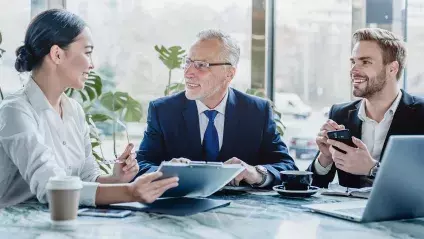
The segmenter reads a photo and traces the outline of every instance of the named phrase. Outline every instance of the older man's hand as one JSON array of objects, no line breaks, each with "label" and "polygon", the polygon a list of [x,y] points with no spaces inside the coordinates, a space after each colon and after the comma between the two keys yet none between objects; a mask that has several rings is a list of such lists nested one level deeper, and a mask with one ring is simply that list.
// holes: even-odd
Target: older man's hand
[{"label": "older man's hand", "polygon": [[188,164],[192,161],[186,158],[182,158],[182,157],[180,158],[174,158],[170,160],[170,162],[177,163],[183,163]]},{"label": "older man's hand", "polygon": [[262,181],[262,177],[263,177],[255,168],[255,167],[250,165],[239,159],[235,157],[234,157],[223,163],[226,164],[241,164],[245,169],[229,183],[232,186],[239,186],[240,182],[244,181],[250,185],[259,183]]}]

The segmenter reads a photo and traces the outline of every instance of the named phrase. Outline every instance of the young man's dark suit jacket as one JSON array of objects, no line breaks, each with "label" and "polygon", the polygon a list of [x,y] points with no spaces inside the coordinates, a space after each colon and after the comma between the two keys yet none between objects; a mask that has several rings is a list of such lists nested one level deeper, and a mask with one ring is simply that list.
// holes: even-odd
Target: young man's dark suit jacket
[{"label": "young man's dark suit jacket", "polygon": [[[272,109],[269,102],[263,99],[245,94],[230,87],[225,112],[223,143],[217,161],[224,162],[232,157],[236,157],[253,166],[262,165],[266,167],[268,171],[274,175],[274,180],[271,185],[275,185],[281,183],[279,172],[285,170],[298,170],[293,160],[289,155],[287,148],[281,139],[274,122]],[[158,165],[163,161],[168,161],[174,158],[182,157],[197,161],[202,161],[202,148],[199,125],[199,115],[195,101],[187,99],[184,92],[172,96],[161,98],[150,103],[148,112],[147,127],[137,155],[140,171],[137,176],[147,172],[155,171]]]},{"label": "young man's dark suit jacket", "polygon": [[[389,137],[392,135],[424,135],[424,99],[419,97],[409,95],[404,91],[402,89],[402,96],[386,137],[382,150],[381,159],[383,157]],[[334,105],[329,112],[329,118],[339,124],[343,124],[346,128],[350,130],[352,135],[360,139],[361,139],[362,122],[358,117],[358,112],[361,101],[359,100],[353,102],[344,104]],[[360,188],[370,186],[373,184],[369,177],[355,175],[348,173],[336,168],[334,163],[328,175],[319,175],[316,173],[314,165],[315,159],[309,167],[309,170],[313,172],[313,185],[320,187],[328,187],[328,185],[334,178],[336,170],[339,178],[339,184],[346,187]],[[402,159],[398,158],[400,164],[402,163]]]}]

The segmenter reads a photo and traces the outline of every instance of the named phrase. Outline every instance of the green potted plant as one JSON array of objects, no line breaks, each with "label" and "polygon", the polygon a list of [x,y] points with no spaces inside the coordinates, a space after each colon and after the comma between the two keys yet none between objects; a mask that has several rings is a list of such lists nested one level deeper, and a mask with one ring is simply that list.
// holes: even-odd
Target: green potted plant
[{"label": "green potted plant", "polygon": [[184,53],[187,52],[181,48],[183,47],[179,46],[172,46],[168,48],[164,47],[163,44],[160,48],[158,45],[155,45],[154,48],[158,53],[159,54],[159,58],[164,64],[168,69],[168,83],[166,89],[165,87],[164,95],[166,96],[184,90],[185,86],[183,83],[171,83],[172,74],[172,70],[181,68],[182,63],[185,56]]},{"label": "green potted plant", "polygon": [[[123,122],[139,122],[142,117],[142,108],[140,103],[134,99],[126,92],[114,91],[103,92],[103,86],[101,76],[94,72],[90,72],[88,80],[86,81],[84,89],[80,90],[68,89],[65,93],[70,97],[80,96],[81,103],[86,114],[86,120],[90,127],[90,138],[93,151],[92,152],[100,167],[106,173],[110,172],[112,166],[101,163],[104,159],[101,141],[96,125],[96,123],[105,122],[107,121],[112,122],[113,130],[113,149],[115,156],[117,156],[116,147],[116,134],[115,129],[118,124],[126,128]],[[105,110],[101,111],[97,110],[92,106],[100,104]],[[101,154],[100,156],[95,150],[98,146],[100,150]],[[127,140],[129,141],[128,136],[127,132]]]}]

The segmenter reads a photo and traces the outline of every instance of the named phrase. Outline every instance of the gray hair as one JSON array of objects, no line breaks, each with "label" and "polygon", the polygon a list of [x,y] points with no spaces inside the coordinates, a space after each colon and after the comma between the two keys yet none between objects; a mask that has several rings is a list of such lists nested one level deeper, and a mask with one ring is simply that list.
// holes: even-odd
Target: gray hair
[{"label": "gray hair", "polygon": [[206,30],[203,30],[197,34],[197,37],[199,41],[217,39],[222,42],[222,51],[220,55],[221,59],[225,60],[227,62],[231,63],[233,67],[237,67],[238,62],[240,57],[240,48],[236,41],[229,35],[220,30],[214,29],[210,29]]}]

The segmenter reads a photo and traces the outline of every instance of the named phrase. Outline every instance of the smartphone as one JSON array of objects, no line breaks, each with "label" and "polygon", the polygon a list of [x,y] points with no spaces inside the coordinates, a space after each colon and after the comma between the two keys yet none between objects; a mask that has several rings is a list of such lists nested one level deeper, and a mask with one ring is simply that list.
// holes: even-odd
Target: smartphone
[{"label": "smartphone", "polygon": [[[353,143],[351,134],[349,130],[348,129],[344,129],[342,130],[328,131],[327,134],[328,138],[334,140],[341,142],[349,146],[357,148],[355,147],[357,146]],[[343,153],[346,153],[346,151],[342,150],[339,148],[334,146],[335,149]]]},{"label": "smartphone", "polygon": [[84,208],[78,210],[78,215],[81,216],[88,216],[105,217],[118,218],[122,218],[127,216],[131,214],[131,211],[129,210],[120,210],[110,209],[92,208]]}]

